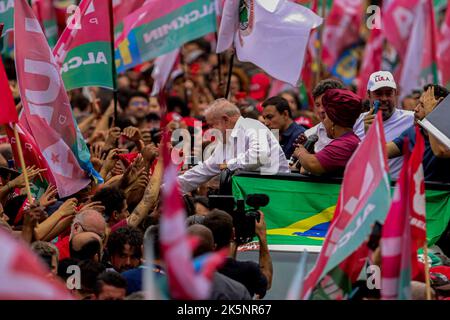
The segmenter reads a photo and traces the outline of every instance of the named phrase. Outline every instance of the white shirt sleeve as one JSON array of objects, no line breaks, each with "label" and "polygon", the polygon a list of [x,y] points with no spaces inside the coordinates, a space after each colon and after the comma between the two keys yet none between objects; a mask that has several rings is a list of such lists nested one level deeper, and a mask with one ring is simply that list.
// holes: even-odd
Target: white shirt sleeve
[{"label": "white shirt sleeve", "polygon": [[239,169],[249,171],[253,171],[257,170],[262,166],[266,164],[270,163],[270,148],[268,140],[269,140],[266,134],[262,135],[258,134],[258,130],[254,129],[248,129],[245,131],[246,137],[246,147],[248,146],[247,150],[243,153],[239,153],[236,158],[231,159],[227,161],[228,168],[232,171]]},{"label": "white shirt sleeve", "polygon": [[189,170],[182,175],[178,177],[178,181],[181,189],[183,193],[189,192],[194,190],[202,184],[206,182],[220,173],[220,161],[218,158],[218,152],[217,148],[215,151],[208,159]]}]

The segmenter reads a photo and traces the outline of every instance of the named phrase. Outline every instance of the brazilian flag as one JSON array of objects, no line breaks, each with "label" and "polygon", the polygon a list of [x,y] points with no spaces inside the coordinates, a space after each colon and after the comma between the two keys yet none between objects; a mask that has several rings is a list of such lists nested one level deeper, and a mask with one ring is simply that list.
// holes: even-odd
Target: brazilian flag
[{"label": "brazilian flag", "polygon": [[[340,190],[341,179],[336,180],[306,177],[295,174],[285,174],[274,176],[262,176],[256,173],[241,173],[233,176],[233,194],[236,199],[245,199],[248,194],[260,193],[268,195],[270,199],[269,205],[261,209],[265,215],[268,237],[269,245],[296,245],[321,246],[333,216]],[[450,185],[427,184],[426,189],[427,237],[429,245],[433,245],[443,233],[450,220]]]}]

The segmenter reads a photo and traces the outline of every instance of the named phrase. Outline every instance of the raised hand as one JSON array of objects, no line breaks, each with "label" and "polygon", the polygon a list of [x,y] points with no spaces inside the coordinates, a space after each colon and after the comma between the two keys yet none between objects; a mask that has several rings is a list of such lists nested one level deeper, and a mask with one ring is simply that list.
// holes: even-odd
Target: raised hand
[{"label": "raised hand", "polygon": [[44,193],[39,200],[39,204],[43,207],[46,208],[56,203],[57,201],[56,197],[57,195],[57,190],[56,186],[50,184]]},{"label": "raised hand", "polygon": [[137,144],[142,138],[141,133],[138,128],[131,126],[129,127],[128,127],[123,130],[123,134],[131,141],[135,142]]}]

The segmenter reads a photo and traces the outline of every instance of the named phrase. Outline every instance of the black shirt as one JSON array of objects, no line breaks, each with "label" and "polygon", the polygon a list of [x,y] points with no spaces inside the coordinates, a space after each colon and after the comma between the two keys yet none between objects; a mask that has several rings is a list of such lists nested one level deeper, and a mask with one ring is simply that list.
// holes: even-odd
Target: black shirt
[{"label": "black shirt", "polygon": [[252,261],[238,261],[228,257],[223,267],[218,270],[219,272],[240,283],[244,285],[247,289],[252,297],[256,294],[262,299],[265,295],[267,290],[268,283],[267,279],[263,273],[262,273],[258,264]]},{"label": "black shirt", "polygon": [[299,136],[305,131],[305,128],[295,122],[293,122],[288,128],[286,131],[281,134],[280,139],[280,144],[284,153],[287,159],[291,159],[290,158],[295,150],[294,143]]}]

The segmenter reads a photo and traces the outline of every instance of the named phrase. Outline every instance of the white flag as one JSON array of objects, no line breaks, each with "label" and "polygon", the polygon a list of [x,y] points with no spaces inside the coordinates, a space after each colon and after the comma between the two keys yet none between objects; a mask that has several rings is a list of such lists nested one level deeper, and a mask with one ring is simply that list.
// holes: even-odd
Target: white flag
[{"label": "white flag", "polygon": [[180,48],[178,48],[164,55],[159,57],[155,59],[154,68],[152,74],[152,78],[154,79],[154,83],[152,93],[151,95],[154,96],[158,94],[164,87],[172,71],[174,65],[180,52]]},{"label": "white flag", "polygon": [[305,53],[311,30],[321,24],[323,19],[304,6],[285,0],[226,0],[219,33],[217,52],[222,52],[234,44],[238,59],[244,62],[251,62],[264,70],[273,77],[296,86],[300,83],[300,76]]}]

